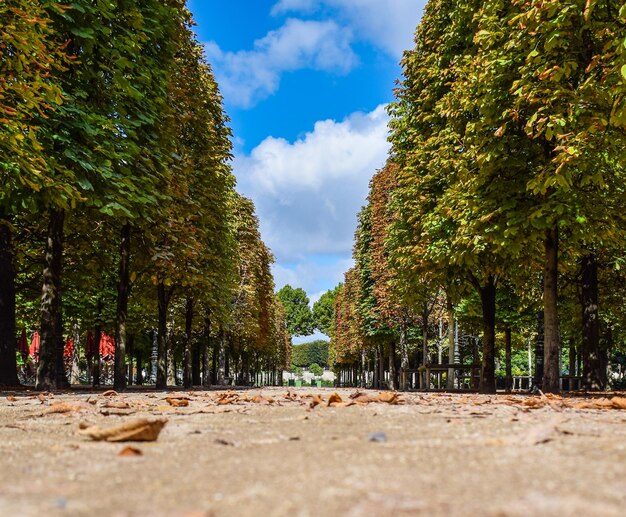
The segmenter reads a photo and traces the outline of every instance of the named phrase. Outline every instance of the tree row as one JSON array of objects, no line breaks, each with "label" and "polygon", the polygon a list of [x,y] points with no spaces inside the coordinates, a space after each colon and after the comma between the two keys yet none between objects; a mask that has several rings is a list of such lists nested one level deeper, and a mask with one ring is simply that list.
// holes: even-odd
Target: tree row
[{"label": "tree row", "polygon": [[[460,387],[465,379],[460,363],[479,363],[479,379],[466,382],[488,394],[496,391],[497,341],[502,343],[508,388],[511,375],[511,348],[533,344],[534,385],[548,392],[558,392],[564,379],[580,378],[585,388],[607,388],[610,354],[624,349],[626,314],[623,304],[626,282],[622,270],[626,256],[625,172],[626,160],[626,6],[616,1],[559,0],[551,2],[452,0],[429,0],[415,37],[415,48],[404,53],[403,75],[390,108],[392,150],[387,165],[373,177],[366,207],[360,212],[354,250],[355,267],[347,273],[335,303],[333,343],[335,362],[362,371],[380,371],[379,366],[388,360],[389,385],[405,387],[403,372],[443,363],[433,358],[435,343],[448,342],[449,353],[443,362],[460,368],[448,372],[447,387]],[[462,336],[478,336],[481,350],[459,350],[458,327]],[[432,382],[422,376],[423,388]]]},{"label": "tree row", "polygon": [[[183,373],[182,384],[223,382],[236,375],[243,383],[263,372],[277,372],[289,363],[289,343],[283,310],[275,295],[270,267],[274,257],[261,240],[253,203],[237,194],[231,167],[231,134],[216,81],[192,30],[193,20],[183,0],[116,0],[109,2],[75,1],[67,4],[53,0],[8,0],[0,5],[0,228],[0,385],[17,385],[16,336],[19,330],[38,331],[41,342],[36,364],[36,386],[40,389],[60,388],[69,384],[63,356],[66,335],[76,335],[75,346],[92,330],[97,344],[104,329],[115,336],[114,387],[123,388],[128,380],[129,346],[140,364],[150,356],[153,334],[156,338],[156,386],[165,387],[174,377],[172,366],[176,361]],[[99,346],[95,346],[91,379],[94,385],[100,384]]]}]

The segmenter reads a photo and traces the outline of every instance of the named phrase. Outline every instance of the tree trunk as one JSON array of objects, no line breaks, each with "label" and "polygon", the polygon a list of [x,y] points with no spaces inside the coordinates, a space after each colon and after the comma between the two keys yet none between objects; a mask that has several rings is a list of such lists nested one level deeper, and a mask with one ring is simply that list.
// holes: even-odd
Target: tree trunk
[{"label": "tree trunk", "polygon": [[7,386],[14,387],[20,385],[17,374],[16,349],[16,312],[15,271],[13,257],[13,246],[10,222],[4,214],[0,214],[0,386]]},{"label": "tree trunk", "polygon": [[480,293],[482,305],[483,323],[483,347],[480,392],[488,394],[492,393],[496,393],[495,374],[495,331],[496,309],[496,289],[494,276],[490,275],[485,286],[481,286]]},{"label": "tree trunk", "polygon": [[382,389],[385,384],[385,369],[384,346],[380,344],[378,348],[379,360],[378,364],[379,370],[379,388]]},{"label": "tree trunk", "polygon": [[395,343],[391,342],[389,345],[389,389],[393,390],[397,390],[397,380],[396,357]]},{"label": "tree trunk", "polygon": [[[422,312],[422,366],[425,367],[429,363],[428,342],[428,329],[429,313],[427,303],[425,303],[424,308]],[[425,369],[424,369],[421,375],[420,384],[422,389],[429,389],[429,379],[427,379],[427,375]]]},{"label": "tree trunk", "polygon": [[407,319],[403,318],[399,330],[399,343],[401,359],[400,372],[400,390],[407,390],[407,386],[409,363],[408,351],[407,334],[407,325],[406,320]]},{"label": "tree trunk", "polygon": [[[479,338],[474,336],[473,340],[472,355],[472,361],[474,365],[478,364],[480,360],[479,345]],[[471,383],[472,389],[478,389],[480,385],[480,377],[475,376],[476,372],[473,368],[472,371],[472,376]]]},{"label": "tree trunk", "polygon": [[80,344],[80,327],[78,323],[75,323],[74,328],[74,348],[72,353],[72,357],[70,375],[70,384],[80,384],[80,377],[79,358],[80,352],[79,348]]},{"label": "tree trunk", "polygon": [[379,378],[379,356],[377,348],[374,350],[373,365],[372,386],[372,390],[380,387]]},{"label": "tree trunk", "polygon": [[[211,384],[218,384],[218,367],[219,345],[219,335],[218,338],[214,339],[212,344],[211,353]],[[257,360],[255,373],[258,372],[258,360]]]},{"label": "tree trunk", "polygon": [[559,361],[560,350],[557,307],[558,282],[558,228],[546,231],[546,238],[544,242],[545,254],[544,285],[544,361],[543,392],[558,393],[560,380]]},{"label": "tree trunk", "polygon": [[167,385],[167,375],[168,371],[167,364],[167,343],[166,339],[167,333],[167,325],[168,299],[165,286],[161,280],[157,285],[158,307],[158,325],[157,344],[158,342],[157,356],[156,389],[164,389]]},{"label": "tree trunk", "polygon": [[[571,340],[569,348],[569,363],[568,368],[570,376],[577,376],[577,353],[574,340]],[[570,379],[569,385],[569,389],[571,392],[574,388],[574,379]]]},{"label": "tree trunk", "polygon": [[[447,305],[448,329],[448,364],[454,364],[454,349],[455,345],[454,322],[455,322],[454,307],[450,296],[448,296],[446,301]],[[454,374],[455,372],[453,368],[448,368],[447,379],[447,389],[450,390],[454,389]]]},{"label": "tree trunk", "polygon": [[158,330],[153,328],[151,335],[151,348],[150,353],[149,366],[148,381],[151,382],[154,380],[156,385],[157,368],[158,360]]},{"label": "tree trunk", "polygon": [[194,302],[192,296],[187,296],[186,303],[185,335],[184,354],[184,365],[183,386],[188,389],[192,384],[192,353],[191,349],[193,316],[193,306]]},{"label": "tree trunk", "polygon": [[[534,349],[535,363],[535,370],[533,380],[534,386],[539,389],[541,389],[543,385],[544,363],[544,312],[540,310],[537,314],[537,332]],[[542,285],[543,287],[543,280]]]},{"label": "tree trunk", "polygon": [[126,222],[122,227],[119,251],[119,263],[117,293],[116,323],[114,377],[114,389],[119,390],[126,388],[126,371],[125,367],[126,347],[126,325],[128,313],[128,302],[130,291],[130,281],[129,274],[131,239],[131,228],[130,223]]},{"label": "tree trunk", "polygon": [[61,283],[63,244],[64,210],[50,209],[43,276],[41,327],[41,343],[36,385],[36,389],[51,389],[68,387],[63,360],[64,345],[62,319]]},{"label": "tree trunk", "polygon": [[584,388],[590,390],[600,390],[604,389],[601,359],[600,354],[599,322],[598,307],[598,262],[595,254],[591,253],[582,258],[581,262],[582,282],[582,294],[581,298],[582,312],[582,343]]},{"label": "tree trunk", "polygon": [[127,370],[127,379],[128,385],[133,385],[133,364],[134,342],[134,334],[130,334],[128,337],[128,345],[126,351],[126,355],[128,359]]},{"label": "tree trunk", "polygon": [[225,385],[226,365],[225,335],[223,330],[224,329],[220,328],[218,336],[218,355],[217,359],[218,363],[217,378],[217,384],[221,386]]},{"label": "tree trunk", "polygon": [[242,384],[247,387],[249,384],[250,375],[249,356],[248,352],[242,352]]},{"label": "tree trunk", "polygon": [[204,333],[202,344],[202,386],[206,388],[210,388],[211,384],[210,354],[210,338],[211,322],[209,318],[205,318]]},{"label": "tree trunk", "polygon": [[135,380],[135,384],[140,385],[144,384],[143,383],[143,376],[142,367],[143,369],[142,360],[142,355],[141,350],[137,349],[135,352],[136,371]]},{"label": "tree trunk", "polygon": [[192,386],[199,386],[202,384],[201,377],[201,349],[200,345],[196,341],[196,345],[192,345],[192,365],[191,369],[192,373]]},{"label": "tree trunk", "polygon": [[225,351],[224,372],[225,378],[231,377],[231,359],[233,356],[233,339],[232,334],[229,333],[227,340],[228,346],[225,346]]},{"label": "tree trunk", "polygon": [[366,355],[364,350],[362,350],[361,353],[361,374],[360,387],[365,389],[367,386],[367,382],[366,361]]},{"label": "tree trunk", "polygon": [[100,371],[101,369],[100,344],[102,333],[101,322],[102,304],[102,300],[98,299],[96,303],[96,319],[94,329],[94,348],[92,362],[92,385],[94,388],[100,386]]},{"label": "tree trunk", "polygon": [[173,333],[174,325],[172,321],[167,333],[166,341],[167,351],[167,384],[170,386],[177,386],[176,377],[176,366],[174,356],[174,346],[175,346]]},{"label": "tree trunk", "polygon": [[505,330],[505,388],[507,392],[511,392],[512,390],[512,331],[510,327],[506,327]]}]

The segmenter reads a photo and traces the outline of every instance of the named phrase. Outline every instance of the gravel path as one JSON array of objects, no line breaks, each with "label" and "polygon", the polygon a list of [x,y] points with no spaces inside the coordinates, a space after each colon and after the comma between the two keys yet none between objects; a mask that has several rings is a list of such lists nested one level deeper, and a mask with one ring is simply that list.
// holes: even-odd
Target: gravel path
[{"label": "gravel path", "polygon": [[[327,404],[334,390],[305,388],[297,389],[274,388],[233,392],[130,392],[122,394],[83,393],[55,394],[52,399],[32,392],[2,393],[0,400],[0,516],[147,516],[168,517],[223,516],[291,516],[480,515],[497,516],[560,515],[624,516],[626,509],[626,410],[610,409],[610,398],[600,402],[601,409],[576,409],[591,399],[548,399],[539,397],[424,394],[406,394],[398,400],[378,401],[378,391],[364,391],[355,399],[355,390],[338,390],[333,406]],[[94,441],[78,433],[80,423],[107,427],[141,418],[169,420],[155,442],[117,443]],[[141,455],[120,457],[119,453],[129,445],[139,450]]]}]

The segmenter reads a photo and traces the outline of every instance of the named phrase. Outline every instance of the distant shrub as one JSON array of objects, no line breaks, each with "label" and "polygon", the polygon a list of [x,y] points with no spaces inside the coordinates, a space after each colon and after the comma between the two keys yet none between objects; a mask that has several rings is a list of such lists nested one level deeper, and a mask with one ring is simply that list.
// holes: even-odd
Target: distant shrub
[{"label": "distant shrub", "polygon": [[309,368],[314,363],[323,367],[328,367],[328,361],[329,341],[320,340],[314,341],[293,346],[291,356],[293,365],[305,368]]},{"label": "distant shrub", "polygon": [[316,363],[312,363],[308,368],[309,372],[311,372],[314,376],[318,377],[323,375],[324,371],[323,368]]}]

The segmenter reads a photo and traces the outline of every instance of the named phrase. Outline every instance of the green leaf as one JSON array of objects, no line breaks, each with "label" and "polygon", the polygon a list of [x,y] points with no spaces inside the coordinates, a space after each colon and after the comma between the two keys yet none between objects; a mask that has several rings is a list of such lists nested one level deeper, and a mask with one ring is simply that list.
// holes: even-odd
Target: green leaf
[{"label": "green leaf", "polygon": [[71,33],[79,37],[86,39],[93,39],[94,37],[94,33],[93,29],[86,27],[72,27],[70,30]]}]

